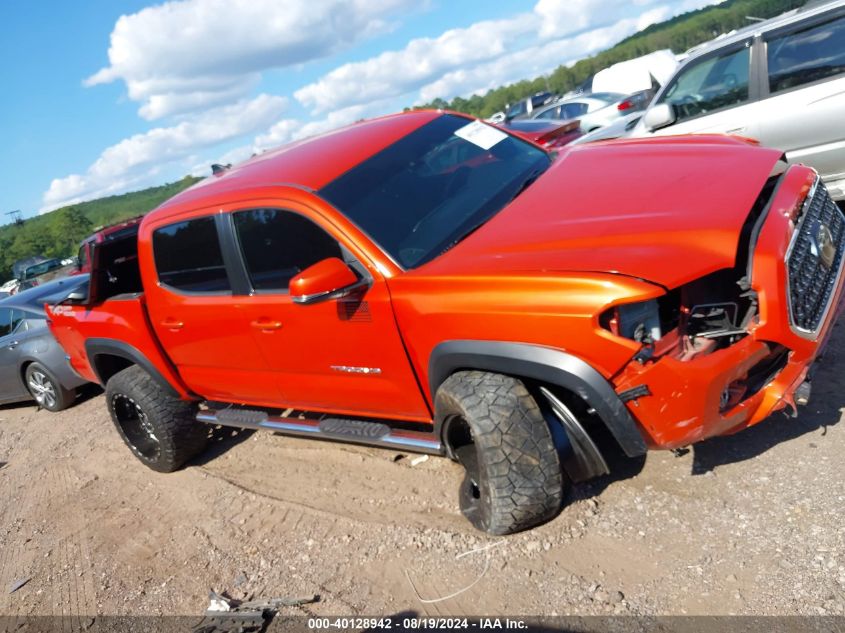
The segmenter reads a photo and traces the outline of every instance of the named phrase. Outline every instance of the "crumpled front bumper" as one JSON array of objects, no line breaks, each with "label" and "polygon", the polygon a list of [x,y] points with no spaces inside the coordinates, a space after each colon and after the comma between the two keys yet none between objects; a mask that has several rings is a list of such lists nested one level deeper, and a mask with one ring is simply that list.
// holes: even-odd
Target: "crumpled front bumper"
[{"label": "crumpled front bumper", "polygon": [[[815,333],[802,332],[791,324],[786,258],[795,227],[796,216],[816,180],[816,173],[805,167],[793,166],[783,175],[753,246],[751,285],[759,297],[759,319],[749,327],[749,335],[727,348],[686,361],[669,356],[641,365],[635,360],[619,376],[614,386],[619,394],[641,384],[648,387],[649,395],[627,402],[628,409],[639,424],[650,447],[670,449],[680,447],[714,436],[736,432],[762,421],[773,412],[789,406],[795,407],[794,394],[806,379],[812,363],[820,356],[843,309],[845,280],[841,268],[829,301],[829,308]],[[765,372],[765,384],[737,403],[725,408],[725,395],[733,385]]]}]

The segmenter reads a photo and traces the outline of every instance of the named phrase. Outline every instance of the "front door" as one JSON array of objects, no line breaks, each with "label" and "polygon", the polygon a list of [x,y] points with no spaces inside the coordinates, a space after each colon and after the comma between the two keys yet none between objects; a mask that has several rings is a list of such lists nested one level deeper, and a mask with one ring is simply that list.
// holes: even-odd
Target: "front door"
[{"label": "front door", "polygon": [[[307,217],[307,212],[262,208],[234,212],[232,226],[244,260],[253,294],[238,298],[238,309],[271,370],[275,372],[278,391],[286,405],[294,408],[365,416],[369,415],[430,421],[430,415],[405,352],[394,317],[386,283],[375,269],[369,269],[331,234],[332,229],[315,216]],[[346,261],[359,277],[369,279],[370,284],[355,295],[308,304],[295,303],[287,290],[290,279],[306,268],[331,256]]]},{"label": "front door", "polygon": [[670,103],[677,117],[673,124],[655,131],[654,135],[673,135],[703,133],[731,134],[758,139],[760,133],[759,116],[760,103],[756,99],[756,87],[752,83],[751,64],[751,41],[703,57],[689,64],[678,73],[655,103]]}]

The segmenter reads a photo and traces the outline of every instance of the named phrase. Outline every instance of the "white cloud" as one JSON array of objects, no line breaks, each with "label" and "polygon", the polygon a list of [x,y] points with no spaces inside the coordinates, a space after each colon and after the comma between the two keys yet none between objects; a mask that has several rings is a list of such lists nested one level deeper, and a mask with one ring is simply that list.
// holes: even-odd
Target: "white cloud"
[{"label": "white cloud", "polygon": [[[86,171],[53,180],[43,197],[43,210],[159,182],[165,177],[187,173],[207,174],[210,162],[238,162],[252,153],[319,134],[364,118],[392,111],[410,103],[482,92],[506,83],[545,74],[559,65],[592,54],[652,23],[719,0],[537,0],[533,9],[504,19],[482,21],[432,37],[412,39],[405,47],[355,62],[342,64],[294,93],[297,100],[312,111],[312,117],[292,115],[280,119],[288,99],[263,94],[249,101],[246,96],[257,89],[264,69],[296,66],[338,52],[390,27],[387,21],[400,10],[420,9],[416,0],[285,0],[174,0],[119,19],[112,32],[108,66],[85,81],[89,85],[124,80],[130,99],[140,103],[139,115],[149,120],[192,112],[196,114],[136,135],[107,148]],[[253,143],[222,151],[242,137],[253,138]]]},{"label": "white cloud", "polygon": [[108,54],[110,64],[84,81],[89,86],[120,80],[126,81],[130,99],[143,103],[138,114],[148,119],[199,109],[243,97],[257,84],[262,70],[296,65],[335,53],[390,28],[389,18],[400,9],[411,11],[420,4],[411,0],[285,0],[178,0],[151,7],[119,18],[113,30]]},{"label": "white cloud", "polygon": [[306,122],[295,119],[283,119],[274,124],[267,132],[256,137],[252,146],[252,151],[256,153],[271,149],[283,144],[308,138],[329,132],[384,111],[386,104],[382,102],[375,102],[365,105],[356,105],[332,112],[323,118]]},{"label": "white cloud", "polygon": [[562,60],[580,58],[596,52],[637,31],[642,18],[631,18],[618,21],[613,25],[585,32],[573,37],[532,46],[501,56],[490,62],[448,73],[420,89],[418,103],[430,101],[438,97],[466,96],[483,93],[492,88],[523,79],[536,77],[547,73],[559,66]]},{"label": "white cloud", "polygon": [[287,98],[263,94],[251,100],[213,109],[170,127],[159,127],[128,138],[106,149],[84,174],[75,174],[53,180],[43,199],[42,212],[79,201],[126,190],[141,181],[145,181],[165,166],[190,157],[196,152],[268,128],[279,116],[286,106]]},{"label": "white cloud", "polygon": [[436,38],[419,38],[410,41],[404,49],[397,51],[388,51],[365,61],[345,64],[333,70],[317,81],[293,93],[297,100],[318,113],[380,99],[385,99],[405,94],[454,69],[500,56],[508,50],[509,43],[536,32],[537,16],[533,14],[521,14],[511,19],[478,22],[466,28],[449,30]]},{"label": "white cloud", "polygon": [[676,3],[657,5],[657,0],[538,0],[532,12],[519,14],[511,18],[478,22],[468,27],[450,30],[435,38],[412,39],[402,50],[388,51],[362,61],[344,64],[295,92],[294,96],[302,104],[318,114],[380,99],[384,100],[403,96],[418,103],[438,97],[449,98],[456,95],[467,95],[493,88],[507,82],[534,77],[550,71],[567,60],[579,59],[608,47],[617,41],[649,25],[685,11],[716,3],[721,0],[686,0]]}]

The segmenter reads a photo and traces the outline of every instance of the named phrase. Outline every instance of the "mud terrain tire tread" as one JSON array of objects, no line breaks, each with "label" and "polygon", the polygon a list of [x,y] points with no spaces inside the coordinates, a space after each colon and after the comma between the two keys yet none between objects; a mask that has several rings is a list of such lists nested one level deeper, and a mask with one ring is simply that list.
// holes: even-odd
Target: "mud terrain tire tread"
[{"label": "mud terrain tire tread", "polygon": [[[208,440],[209,428],[195,419],[195,405],[170,395],[140,366],[133,365],[117,373],[108,380],[106,387],[106,400],[111,417],[121,437],[140,461],[153,470],[160,472],[172,472],[178,469],[186,462],[204,450]],[[112,404],[114,396],[119,394],[128,396],[141,408],[153,428],[159,443],[158,456],[154,459],[147,458],[134,448],[122,429]]]},{"label": "mud terrain tire tread", "polygon": [[435,401],[436,413],[444,419],[454,416],[461,416],[470,427],[476,450],[481,495],[489,495],[489,503],[472,517],[463,507],[465,515],[478,528],[492,534],[502,535],[521,531],[551,519],[560,512],[568,479],[564,474],[549,428],[537,403],[520,380],[506,375],[475,371],[462,371],[452,375],[438,389]]}]

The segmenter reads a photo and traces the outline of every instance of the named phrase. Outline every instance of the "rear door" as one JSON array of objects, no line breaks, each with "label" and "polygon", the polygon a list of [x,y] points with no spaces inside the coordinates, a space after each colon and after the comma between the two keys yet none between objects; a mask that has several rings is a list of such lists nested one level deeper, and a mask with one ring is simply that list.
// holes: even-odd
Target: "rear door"
[{"label": "rear door", "polygon": [[19,310],[4,307],[0,307],[0,401],[13,400],[26,395],[26,391],[20,378],[18,367],[19,350],[20,344],[18,329],[23,319],[23,313]]},{"label": "rear door", "polygon": [[[273,373],[269,369],[247,324],[249,319],[237,294],[237,281],[231,278],[227,269],[217,228],[225,217],[214,210],[207,214],[176,221],[166,220],[152,226],[152,256],[158,283],[146,283],[146,300],[152,326],[164,349],[188,387],[207,399],[239,403],[274,405],[279,400]],[[138,242],[143,247],[147,240]]]},{"label": "rear door", "polygon": [[673,124],[653,131],[654,135],[673,135],[697,133],[722,133],[758,138],[761,132],[759,121],[761,105],[759,101],[759,89],[754,80],[756,73],[752,73],[752,40],[742,42],[720,49],[690,62],[675,75],[653,105],[663,103],[671,104],[677,118]]},{"label": "rear door", "polygon": [[833,181],[845,179],[845,8],[834,13],[769,33],[764,36],[767,75],[764,89],[768,95],[763,102],[765,108],[762,118],[761,140],[767,145],[785,150],[790,161],[807,164],[817,169],[825,180]]}]

